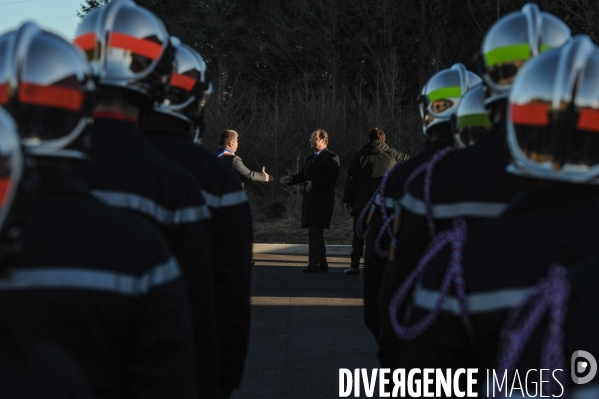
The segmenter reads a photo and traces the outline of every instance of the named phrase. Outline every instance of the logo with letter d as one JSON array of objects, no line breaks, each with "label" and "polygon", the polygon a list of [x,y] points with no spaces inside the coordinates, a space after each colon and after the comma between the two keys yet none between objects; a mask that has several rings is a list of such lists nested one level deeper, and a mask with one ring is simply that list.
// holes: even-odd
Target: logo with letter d
[{"label": "logo with letter d", "polygon": [[[586,351],[582,350],[578,350],[572,354],[571,359],[571,377],[574,383],[579,384],[585,384],[591,381],[595,376],[597,372],[597,362],[593,355]],[[587,376],[582,377],[578,377],[578,375],[588,372]]]}]

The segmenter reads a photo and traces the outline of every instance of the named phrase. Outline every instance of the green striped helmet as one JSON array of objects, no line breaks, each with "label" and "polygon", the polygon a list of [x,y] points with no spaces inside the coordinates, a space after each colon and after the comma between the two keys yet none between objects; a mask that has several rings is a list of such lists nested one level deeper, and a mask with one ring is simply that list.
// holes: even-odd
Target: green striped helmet
[{"label": "green striped helmet", "polygon": [[452,119],[452,131],[456,143],[458,147],[463,148],[473,144],[477,140],[491,127],[491,121],[489,115],[489,111],[484,104],[486,97],[482,85],[478,85],[464,95],[461,100],[457,108],[455,115]]},{"label": "green striped helmet", "polygon": [[442,70],[431,77],[423,88],[419,100],[420,112],[422,120],[423,131],[426,135],[429,128],[442,123],[450,123],[452,115],[454,114],[463,95],[472,88],[482,83],[482,80],[474,73],[467,70],[463,64],[457,63],[450,68]]},{"label": "green striped helmet", "polygon": [[521,66],[529,60],[548,50],[560,47],[571,39],[570,30],[566,24],[558,18],[546,12],[541,12],[536,4],[528,3],[518,12],[512,13],[502,18],[493,25],[486,35],[482,43],[481,50],[477,56],[479,71],[485,83],[487,94],[486,105],[508,97],[515,77]]}]

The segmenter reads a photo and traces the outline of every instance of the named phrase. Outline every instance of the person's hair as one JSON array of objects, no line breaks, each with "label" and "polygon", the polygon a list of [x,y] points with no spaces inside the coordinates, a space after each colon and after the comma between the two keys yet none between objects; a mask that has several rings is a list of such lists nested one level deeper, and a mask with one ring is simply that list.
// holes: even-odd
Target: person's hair
[{"label": "person's hair", "polygon": [[225,130],[220,133],[219,143],[218,141],[219,146],[225,146],[227,142],[228,143],[236,139],[238,135],[237,131],[231,130]]},{"label": "person's hair", "polygon": [[370,141],[380,140],[381,142],[385,142],[386,138],[386,136],[383,130],[379,128],[374,128],[368,133],[368,137]]},{"label": "person's hair", "polygon": [[325,130],[321,129],[317,129],[314,131],[318,133],[318,138],[322,138],[327,146],[328,146],[328,134]]}]

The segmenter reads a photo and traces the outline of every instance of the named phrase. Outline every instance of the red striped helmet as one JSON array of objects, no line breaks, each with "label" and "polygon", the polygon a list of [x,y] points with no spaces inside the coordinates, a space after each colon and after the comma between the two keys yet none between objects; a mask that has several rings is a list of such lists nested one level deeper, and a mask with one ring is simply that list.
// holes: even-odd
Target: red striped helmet
[{"label": "red striped helmet", "polygon": [[169,86],[166,92],[166,97],[164,101],[155,103],[154,110],[158,112],[176,117],[183,120],[196,128],[199,136],[200,132],[200,128],[203,123],[203,109],[212,91],[212,85],[207,75],[207,68],[202,56],[190,47],[182,43],[176,38],[172,36],[171,41],[175,51],[175,60],[172,72]]},{"label": "red striped helmet", "polygon": [[516,173],[544,179],[566,181],[582,183],[587,182],[599,183],[599,50],[588,37],[581,35],[562,47],[543,54],[524,65],[516,78],[509,98],[507,127],[508,143],[512,158],[510,171]]},{"label": "red striped helmet", "polygon": [[21,141],[29,154],[39,156],[51,156],[75,158],[84,158],[89,140],[86,130],[92,110],[95,87],[88,64],[83,53],[69,42],[54,34],[40,29],[35,23],[27,22],[17,29],[0,36],[0,104],[6,108],[16,121]]},{"label": "red striped helmet", "polygon": [[132,0],[113,0],[105,6],[96,8],[83,18],[76,31],[74,43],[84,50],[91,65],[93,73],[100,85],[119,88],[142,95],[144,100],[159,101],[164,100],[164,92],[170,77],[174,53],[169,39],[169,35],[162,21],[147,9],[139,6]]}]

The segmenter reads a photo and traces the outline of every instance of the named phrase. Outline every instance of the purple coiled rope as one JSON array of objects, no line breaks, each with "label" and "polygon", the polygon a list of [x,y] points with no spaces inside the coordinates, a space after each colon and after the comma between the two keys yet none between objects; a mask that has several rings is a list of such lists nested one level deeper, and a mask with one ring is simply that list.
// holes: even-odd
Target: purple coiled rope
[{"label": "purple coiled rope", "polygon": [[[415,269],[400,286],[393,296],[389,306],[389,315],[394,332],[401,340],[410,340],[416,338],[427,330],[436,319],[441,311],[441,307],[453,282],[457,293],[460,306],[460,317],[469,331],[471,330],[471,325],[468,317],[469,311],[462,266],[462,250],[467,234],[467,229],[465,219],[460,217],[453,220],[453,229],[442,232],[436,235]],[[443,278],[439,296],[432,311],[411,327],[402,327],[398,319],[400,307],[417,280],[421,279],[425,267],[447,244],[451,245],[451,256],[449,266]]]},{"label": "purple coiled rope", "polygon": [[426,216],[430,234],[434,238],[436,231],[434,221],[432,201],[431,196],[432,180],[432,176],[434,169],[434,167],[450,153],[457,149],[453,146],[448,146],[435,153],[431,159],[414,170],[405,183],[403,189],[404,196],[408,192],[409,186],[416,177],[425,171],[424,186],[424,199],[426,210]]},{"label": "purple coiled rope", "polygon": [[[563,330],[567,309],[567,300],[571,291],[567,278],[567,269],[559,265],[552,265],[547,277],[540,281],[518,306],[512,309],[505,323],[501,336],[502,343],[499,355],[499,370],[503,373],[507,370],[509,376],[513,373],[520,357],[530,337],[537,327],[545,314],[549,311],[549,323],[548,330],[545,336],[541,358],[541,369],[560,369],[564,370],[558,377],[560,383],[565,387],[565,363],[563,351]],[[557,382],[553,379],[549,380],[549,395],[555,395],[560,394]]]},{"label": "purple coiled rope", "polygon": [[380,193],[380,198],[381,204],[379,204],[383,218],[383,220],[386,216],[386,203],[384,195],[387,182],[392,172],[397,166],[396,164],[393,168],[386,172],[379,186],[375,191],[361,212],[357,221],[356,226],[356,233],[359,237],[363,238],[365,236],[365,232],[363,229],[363,224],[364,218],[370,211],[374,211],[375,205],[374,203],[376,198]]},{"label": "purple coiled rope", "polygon": [[[391,229],[391,224],[396,215],[387,215],[386,197],[384,196],[386,186],[392,171],[397,165],[386,173],[381,183],[362,211],[358,219],[356,230],[358,236],[363,237],[364,233],[362,225],[365,216],[370,212],[375,210],[374,202],[378,193],[380,196],[380,202],[379,206],[383,223],[375,239],[374,250],[378,257],[386,257],[390,254],[388,250],[382,248],[381,243],[386,234],[392,240],[394,235]],[[420,165],[410,174],[403,187],[403,194],[405,195],[411,183],[417,176],[426,171],[424,186],[424,198],[427,211],[427,220],[432,237],[435,233],[431,197],[432,175],[435,166],[451,152],[457,149],[452,146],[447,146],[434,154],[431,160]],[[399,205],[395,204],[396,208]]]}]

